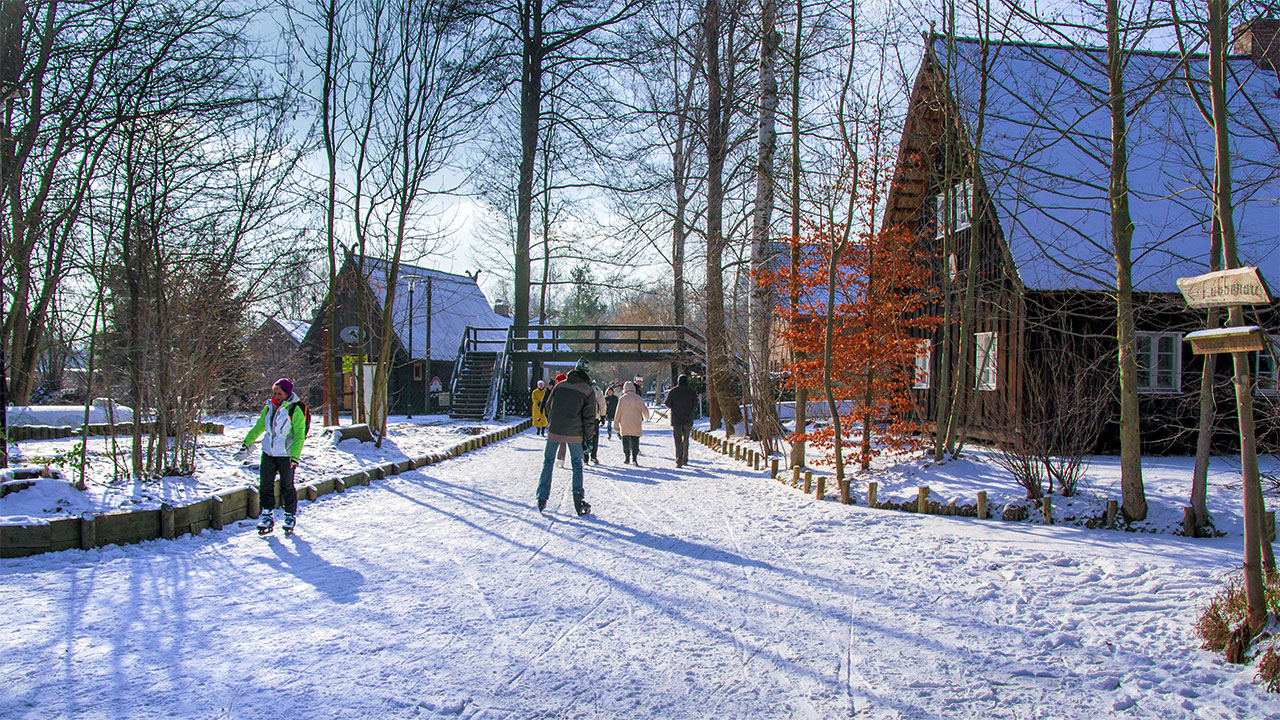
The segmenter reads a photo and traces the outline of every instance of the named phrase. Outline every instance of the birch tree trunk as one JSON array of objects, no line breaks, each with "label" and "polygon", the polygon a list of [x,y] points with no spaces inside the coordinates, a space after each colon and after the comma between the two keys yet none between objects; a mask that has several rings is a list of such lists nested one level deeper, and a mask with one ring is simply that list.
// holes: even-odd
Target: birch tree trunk
[{"label": "birch tree trunk", "polygon": [[[799,251],[800,231],[801,163],[800,150],[801,130],[800,99],[802,60],[802,32],[804,12],[803,0],[796,0],[796,21],[792,60],[791,113],[791,201],[790,214],[792,238],[789,283],[790,321],[795,322],[795,309],[799,303],[798,275],[801,259]],[[807,408],[809,392],[807,388],[800,387],[795,389],[795,408],[794,433],[803,434],[807,428]],[[800,439],[791,448],[791,467],[803,467],[806,462],[806,442]]]},{"label": "birch tree trunk", "polygon": [[[752,230],[751,269],[757,273],[764,269],[768,260],[774,193],[774,156],[776,148],[776,115],[778,103],[778,88],[775,69],[780,36],[776,30],[777,0],[763,0],[760,60],[760,97],[757,142],[756,188]],[[764,443],[766,451],[771,453],[780,427],[775,405],[776,397],[768,366],[774,304],[771,286],[753,279],[751,289],[750,325],[751,331],[751,400],[754,436]]]}]

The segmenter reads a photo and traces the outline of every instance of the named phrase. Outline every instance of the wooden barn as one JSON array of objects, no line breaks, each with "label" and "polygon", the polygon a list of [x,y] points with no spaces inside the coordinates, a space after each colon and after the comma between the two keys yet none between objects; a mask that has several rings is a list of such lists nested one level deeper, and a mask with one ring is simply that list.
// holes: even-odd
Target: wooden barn
[{"label": "wooden barn", "polygon": [[[964,365],[965,422],[974,436],[993,440],[1017,431],[1029,417],[1057,416],[1097,434],[1099,450],[1119,447],[1116,282],[1108,193],[1111,151],[1105,51],[1019,43],[989,43],[933,36],[927,39],[924,58],[914,84],[884,219],[885,226],[906,226],[934,261],[940,313],[949,305],[951,322],[923,342],[914,385],[922,417],[933,418],[944,374],[953,389]],[[1184,334],[1207,326],[1206,312],[1188,310],[1175,281],[1210,271],[1213,135],[1189,94],[1184,72],[1206,77],[1206,57],[1142,51],[1128,59],[1125,86],[1135,89],[1128,119],[1130,207],[1135,227],[1131,252],[1143,441],[1149,452],[1183,451],[1195,445],[1203,356],[1193,355]],[[1240,259],[1273,281],[1280,276],[1280,80],[1274,20],[1260,20],[1240,28],[1236,54],[1228,57],[1236,223]],[[1273,349],[1254,355],[1260,430],[1276,440],[1278,303],[1248,310],[1247,319],[1269,331]],[[1218,449],[1232,447],[1235,423],[1229,359],[1217,360]],[[959,319],[969,281],[973,282],[972,323],[963,339]],[[950,357],[943,363],[944,333],[950,333]]]}]

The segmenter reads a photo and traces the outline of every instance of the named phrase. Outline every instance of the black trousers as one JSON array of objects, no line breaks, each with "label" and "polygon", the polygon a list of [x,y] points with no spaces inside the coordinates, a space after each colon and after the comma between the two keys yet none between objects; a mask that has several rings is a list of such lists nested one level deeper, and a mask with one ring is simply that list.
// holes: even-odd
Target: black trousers
[{"label": "black trousers", "polygon": [[280,502],[286,513],[296,514],[297,506],[297,494],[294,481],[294,469],[291,465],[291,458],[269,456],[264,453],[261,458],[260,471],[260,498],[261,510],[270,511],[276,507],[276,499],[274,489],[274,481],[278,472],[280,482]]},{"label": "black trousers", "polygon": [[672,425],[672,430],[674,439],[676,456],[676,462],[681,465],[688,464],[688,454],[692,425]]},{"label": "black trousers", "polygon": [[623,444],[624,456],[628,458],[634,458],[639,456],[639,436],[620,436]]}]

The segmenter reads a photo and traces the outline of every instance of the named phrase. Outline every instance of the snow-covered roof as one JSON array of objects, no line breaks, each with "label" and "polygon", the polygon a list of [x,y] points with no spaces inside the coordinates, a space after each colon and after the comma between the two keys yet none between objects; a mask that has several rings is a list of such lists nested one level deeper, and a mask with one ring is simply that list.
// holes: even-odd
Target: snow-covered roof
[{"label": "snow-covered roof", "polygon": [[[430,360],[451,361],[456,359],[466,326],[501,329],[481,334],[482,339],[504,341],[512,319],[496,313],[474,278],[401,263],[398,276],[399,282],[393,309],[393,330],[413,359],[424,359],[427,355],[427,322],[430,314]],[[384,298],[390,263],[367,257],[364,262],[364,272],[376,299]],[[412,309],[410,305],[408,276],[415,276]],[[413,320],[412,344],[410,348],[409,318]],[[430,298],[426,291],[430,277]]]},{"label": "snow-covered roof", "polygon": [[299,344],[302,343],[310,328],[310,322],[304,320],[281,318],[278,317],[269,319],[277,324]]},{"label": "snow-covered roof", "polygon": [[[1032,289],[1114,289],[1115,262],[1112,250],[1108,196],[1111,124],[1107,103],[1105,51],[998,42],[990,47],[988,100],[980,163],[985,184],[1022,283]],[[1187,90],[1177,54],[1139,53],[1130,56],[1124,77],[1127,89],[1130,208],[1135,227],[1132,253],[1135,290],[1176,293],[1175,279],[1208,271],[1214,136]],[[1266,72],[1246,57],[1231,57],[1227,64],[1236,230],[1241,262],[1259,267],[1264,276],[1280,282],[1280,143],[1280,99],[1275,72]],[[969,133],[977,126],[980,44],[960,39],[950,60],[945,39],[935,36],[930,47],[944,72],[954,64],[952,91]],[[1207,61],[1202,56],[1188,59],[1194,77],[1207,79]]]}]

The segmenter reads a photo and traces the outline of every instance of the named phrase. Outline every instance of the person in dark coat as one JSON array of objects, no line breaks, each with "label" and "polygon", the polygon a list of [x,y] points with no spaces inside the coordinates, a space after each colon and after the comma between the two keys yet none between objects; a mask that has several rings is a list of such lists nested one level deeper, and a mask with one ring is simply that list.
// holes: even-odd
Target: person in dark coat
[{"label": "person in dark coat", "polygon": [[676,464],[678,468],[688,464],[688,449],[693,424],[698,408],[697,394],[690,385],[688,374],[680,374],[676,386],[669,391],[665,403],[670,410],[670,420],[675,444]]},{"label": "person in dark coat", "polygon": [[617,392],[616,386],[611,386],[605,395],[607,434],[608,439],[612,439],[613,426],[619,399]]},{"label": "person in dark coat", "polygon": [[563,443],[567,446],[572,469],[572,488],[575,510],[580,515],[590,512],[590,505],[585,501],[583,481],[583,442],[598,426],[595,392],[589,373],[589,363],[581,358],[575,367],[567,376],[564,382],[557,383],[546,402],[548,425],[543,467],[536,493],[537,506],[540,511],[544,510],[550,494],[551,478],[558,446]]}]

